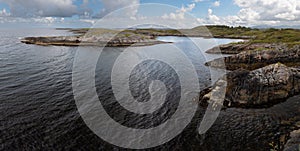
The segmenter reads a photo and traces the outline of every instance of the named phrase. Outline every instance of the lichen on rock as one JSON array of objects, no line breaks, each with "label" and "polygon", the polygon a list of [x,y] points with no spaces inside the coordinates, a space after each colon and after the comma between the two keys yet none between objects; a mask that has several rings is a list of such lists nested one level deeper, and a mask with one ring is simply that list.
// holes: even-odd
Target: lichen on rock
[{"label": "lichen on rock", "polygon": [[[300,69],[296,68],[292,68],[280,63],[276,63],[256,70],[250,71],[242,69],[237,70],[230,72],[216,82],[222,81],[226,80],[227,84],[226,89],[226,94],[224,100],[224,105],[228,107],[234,106],[235,107],[262,107],[265,105],[272,105],[276,104],[289,97],[296,95],[300,93]],[[212,92],[216,91],[217,85],[215,84],[207,93],[202,95],[201,101],[208,101],[209,96],[211,99]]]}]

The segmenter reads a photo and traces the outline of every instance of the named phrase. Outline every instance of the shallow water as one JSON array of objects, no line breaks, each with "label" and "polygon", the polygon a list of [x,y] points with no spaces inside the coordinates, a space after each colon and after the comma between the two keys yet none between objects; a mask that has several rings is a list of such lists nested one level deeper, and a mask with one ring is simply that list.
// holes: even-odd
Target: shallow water
[{"label": "shallow water", "polygon": [[[1,136],[0,143],[1,150],[10,150],[71,149],[106,150],[111,149],[118,150],[122,149],[102,140],[87,127],[78,112],[72,89],[72,69],[75,55],[78,50],[74,47],[39,46],[22,44],[18,38],[29,36],[47,36],[72,34],[68,32],[51,29],[21,29],[17,30],[0,30],[0,106]],[[190,150],[266,150],[270,141],[276,141],[279,134],[288,131],[288,126],[281,125],[282,121],[300,117],[300,101],[297,97],[268,109],[229,109],[223,110],[212,128],[204,135],[198,135],[197,128],[206,109],[199,107],[190,125],[178,136],[168,143],[152,149]],[[193,42],[187,38],[179,37],[159,37],[159,40],[173,41],[175,46],[185,53],[195,67],[201,90],[211,84],[211,71],[203,64],[208,60],[219,57],[221,55],[208,55],[203,52],[216,45],[233,41],[216,39],[216,41],[200,38],[192,38]],[[98,67],[96,71],[96,84],[99,99],[106,100],[104,104],[111,114],[122,113],[115,103],[108,101],[112,98],[109,76],[115,58],[123,52],[124,48],[106,48],[102,54],[103,60],[98,62]],[[170,77],[172,70],[166,66],[162,66],[156,62],[148,62],[133,72],[133,78],[138,81],[143,80],[142,75],[150,70],[150,74],[165,81],[174,89],[173,94],[179,90],[176,84],[176,74]],[[140,117],[124,114],[114,119],[127,126],[142,128],[154,127],[170,117],[176,103],[170,101],[166,106],[171,112],[158,119],[146,117]],[[172,51],[173,47],[164,44],[153,46],[135,48],[136,54],[140,53],[139,49],[148,50],[154,49],[164,51]],[[99,53],[97,48],[86,47],[81,49],[87,57]],[[143,89],[149,85],[133,85],[133,89]],[[149,95],[142,95],[141,101],[149,99]],[[177,95],[171,95],[168,100],[176,100]],[[217,78],[222,72],[215,71],[214,74]],[[165,74],[158,72],[157,69],[165,72]],[[116,132],[116,137],[123,134]],[[195,44],[202,47],[197,48]],[[86,70],[83,65],[82,70]]]}]

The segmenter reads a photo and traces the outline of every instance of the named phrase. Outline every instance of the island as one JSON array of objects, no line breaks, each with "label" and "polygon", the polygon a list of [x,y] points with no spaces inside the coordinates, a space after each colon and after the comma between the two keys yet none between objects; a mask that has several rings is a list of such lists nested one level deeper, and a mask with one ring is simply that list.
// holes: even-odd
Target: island
[{"label": "island", "polygon": [[47,46],[51,45],[58,46],[90,46],[121,47],[132,46],[130,45],[139,46],[144,46],[158,44],[167,42],[157,41],[154,36],[144,34],[140,34],[133,31],[128,30],[126,31],[122,31],[106,29],[67,29],[70,31],[74,33],[76,35],[68,36],[45,37],[26,37],[21,40],[21,42],[28,44],[33,44]]}]

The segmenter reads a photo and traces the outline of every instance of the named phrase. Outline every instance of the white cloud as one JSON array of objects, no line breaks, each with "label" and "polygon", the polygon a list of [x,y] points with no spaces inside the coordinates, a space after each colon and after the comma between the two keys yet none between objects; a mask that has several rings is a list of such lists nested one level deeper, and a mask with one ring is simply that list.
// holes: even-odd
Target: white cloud
[{"label": "white cloud", "polygon": [[181,6],[183,7],[179,10],[182,12],[188,12],[192,11],[195,7],[195,3],[193,3],[188,5],[186,6],[188,7]]},{"label": "white cloud", "polygon": [[[0,0],[9,6],[9,12],[5,9],[0,10],[0,22],[35,22],[48,24],[57,23],[66,23],[70,21],[69,19],[64,20],[64,17],[70,17],[74,15],[78,15],[80,19],[78,20],[85,23],[94,24],[97,17],[101,17],[120,9],[126,7],[111,17],[126,18],[130,22],[136,22],[140,20],[146,20],[147,16],[139,16],[138,12],[140,0],[82,0],[82,4],[79,6],[74,4],[76,0]],[[295,25],[299,26],[300,22],[300,0],[233,0],[234,2],[240,9],[238,13],[230,16],[218,16],[214,13],[212,8],[218,7],[221,5],[220,0],[214,0],[210,2],[212,7],[208,9],[208,14],[206,18],[198,18],[197,23],[214,24],[223,24],[236,26],[239,25],[245,26],[266,25],[276,26],[287,25]],[[169,13],[155,16],[158,23],[160,20],[169,21],[174,21],[180,23],[185,20],[189,19],[187,14],[193,11],[198,3],[210,0],[192,0],[192,4],[184,5],[180,9],[175,9]],[[97,13],[96,18],[91,18],[98,12],[93,12],[90,7],[91,3],[99,3],[100,1],[103,5],[103,10]],[[117,22],[115,18],[113,22]]]},{"label": "white cloud", "polygon": [[0,16],[3,17],[10,16],[10,13],[6,11],[5,7],[4,9],[0,10]]},{"label": "white cloud", "polygon": [[245,0],[234,0],[235,4],[238,5],[241,9],[237,16],[243,20],[244,20],[253,24],[258,24],[261,22],[267,23],[270,22],[270,24],[279,23],[283,23],[289,21],[291,23],[300,21],[300,1],[298,0],[267,0],[269,1],[263,0],[251,0],[253,1]]},{"label": "white cloud", "polygon": [[[75,5],[75,1],[79,0],[0,0],[0,1],[8,5],[10,10],[11,15],[15,17],[45,17],[71,17],[74,15],[78,15],[84,19],[88,19],[95,15],[91,7],[90,9],[90,4],[99,4],[99,2],[103,4],[103,8],[100,12],[96,12],[98,17],[102,17],[113,11],[126,7],[129,7],[123,11],[127,11],[123,14],[129,16],[133,19],[137,12],[140,4],[139,0],[82,0],[82,5]],[[0,12],[3,17],[5,12]]]},{"label": "white cloud", "polygon": [[199,24],[203,24],[206,23],[206,20],[201,18],[198,18],[196,19]]},{"label": "white cloud", "polygon": [[62,23],[64,22],[64,18],[54,17],[37,17],[31,18],[15,17],[0,17],[1,22],[0,23],[29,23],[47,24],[51,24]]},{"label": "white cloud", "polygon": [[220,5],[220,1],[215,1],[213,4],[214,7],[219,7]]},{"label": "white cloud", "polygon": [[91,26],[95,24],[97,21],[98,20],[92,19],[80,19],[81,22],[85,22],[91,24]]},{"label": "white cloud", "polygon": [[[79,6],[78,7],[79,11],[78,16],[79,14],[80,18],[87,19],[91,18],[93,13],[93,10],[89,7],[90,1],[91,0],[82,0],[82,4]],[[92,2],[93,4],[93,1]]]},{"label": "white cloud", "polygon": [[74,0],[0,0],[0,2],[4,2],[8,5],[10,9],[11,15],[19,17],[34,17],[38,16],[45,17],[70,17],[78,13],[77,11],[77,7],[73,3]]},{"label": "white cloud", "polygon": [[221,22],[220,23],[220,18],[217,16],[213,14],[213,10],[212,9],[208,9],[208,23],[216,24],[220,24]]},{"label": "white cloud", "polygon": [[195,8],[196,4],[194,3],[187,5],[187,7],[182,6],[181,9],[177,10],[176,13],[165,14],[161,17],[164,19],[171,19],[175,20],[177,19],[181,20],[185,18],[185,13],[190,12]]},{"label": "white cloud", "polygon": [[101,0],[104,6],[104,9],[96,16],[98,17],[102,17],[110,13],[119,9],[123,9],[121,11],[125,13],[121,14],[119,15],[125,15],[126,17],[130,17],[134,19],[136,14],[138,11],[139,6],[140,2],[139,0]]},{"label": "white cloud", "polygon": [[253,1],[247,0],[234,0],[234,3],[241,8],[239,12],[235,15],[227,16],[218,16],[214,14],[212,9],[208,9],[208,14],[207,18],[203,23],[210,24],[222,24],[236,26],[265,26],[263,25],[272,26],[285,26],[283,25],[292,26],[299,26],[300,22],[300,0],[284,0],[286,1],[278,0],[251,0]]},{"label": "white cloud", "polygon": [[204,0],[193,0],[195,1],[192,1],[196,3],[206,1]]},{"label": "white cloud", "polygon": [[34,21],[40,23],[52,24],[52,23],[60,21],[60,19],[53,17],[43,17],[41,18],[33,18]]}]

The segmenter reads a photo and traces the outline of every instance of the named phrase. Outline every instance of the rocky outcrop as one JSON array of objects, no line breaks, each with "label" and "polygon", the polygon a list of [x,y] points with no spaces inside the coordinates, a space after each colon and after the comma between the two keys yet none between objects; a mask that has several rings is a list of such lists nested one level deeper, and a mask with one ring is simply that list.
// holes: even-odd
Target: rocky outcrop
[{"label": "rocky outcrop", "polygon": [[21,40],[21,42],[28,44],[33,44],[46,46],[50,45],[61,46],[100,46],[115,47],[132,46],[130,45],[138,46],[142,46],[166,43],[166,42],[159,41],[154,39],[150,36],[139,35],[133,34],[132,35],[123,33],[121,35],[113,36],[115,35],[105,34],[101,35],[83,36],[69,36],[47,37],[27,37]]},{"label": "rocky outcrop", "polygon": [[272,49],[278,47],[278,45],[277,44],[273,44],[261,43],[253,44],[245,42],[241,43],[236,43],[226,44],[218,46],[215,47],[206,51],[206,53],[215,54],[237,54],[244,51],[254,50],[259,48],[268,49]]},{"label": "rocky outcrop", "polygon": [[224,63],[225,65],[227,70],[236,70],[242,68],[248,70],[252,70],[256,69],[272,64],[279,62],[286,64],[288,66],[293,67],[300,66],[300,45],[297,45],[292,48],[283,45],[279,45],[275,48],[271,49],[267,49],[263,48],[263,50],[259,50],[245,51],[235,55],[217,59],[214,60],[206,63],[206,65],[213,67],[220,68],[224,68]]},{"label": "rocky outcrop", "polygon": [[290,97],[300,93],[300,69],[288,67],[280,63],[267,66],[263,68],[251,71],[240,69],[226,74],[223,78],[219,79],[216,83],[211,89],[207,89],[205,93],[202,92],[200,99],[201,104],[210,100],[211,101],[212,96],[218,93],[212,93],[215,91],[219,91],[220,89],[219,83],[227,82],[225,98],[223,100],[223,104],[228,107],[261,107],[273,105],[286,99]]},{"label": "rocky outcrop", "polygon": [[300,149],[300,129],[296,130],[295,130],[290,133],[290,137],[291,137],[287,142],[284,147],[284,151],[299,151]]}]

